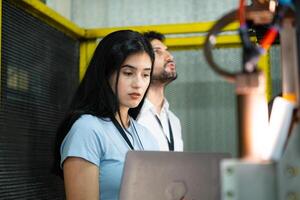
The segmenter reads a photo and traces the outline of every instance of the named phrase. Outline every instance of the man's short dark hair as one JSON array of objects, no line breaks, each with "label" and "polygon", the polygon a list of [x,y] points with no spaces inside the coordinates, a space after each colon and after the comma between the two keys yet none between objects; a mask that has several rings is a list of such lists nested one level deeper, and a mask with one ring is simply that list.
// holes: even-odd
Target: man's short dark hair
[{"label": "man's short dark hair", "polygon": [[162,34],[158,32],[154,31],[148,31],[150,32],[145,32],[144,31],[143,36],[151,42],[152,40],[156,39],[162,42],[164,42],[165,38],[166,37]]}]

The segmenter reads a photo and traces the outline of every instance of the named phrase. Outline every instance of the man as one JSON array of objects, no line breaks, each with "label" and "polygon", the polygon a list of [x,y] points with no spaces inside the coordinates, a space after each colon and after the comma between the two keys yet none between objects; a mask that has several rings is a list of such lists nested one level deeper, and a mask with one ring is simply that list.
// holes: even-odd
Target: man
[{"label": "man", "polygon": [[146,98],[143,106],[141,110],[140,114],[137,119],[139,123],[147,127],[156,139],[159,145],[161,151],[183,151],[183,144],[181,130],[180,120],[176,117],[174,113],[169,110],[169,104],[164,95],[165,87],[171,82],[177,78],[177,74],[174,59],[163,42],[164,42],[165,36],[157,32],[151,31],[144,33],[144,36],[150,41],[154,51],[155,55],[155,60],[151,84]]}]

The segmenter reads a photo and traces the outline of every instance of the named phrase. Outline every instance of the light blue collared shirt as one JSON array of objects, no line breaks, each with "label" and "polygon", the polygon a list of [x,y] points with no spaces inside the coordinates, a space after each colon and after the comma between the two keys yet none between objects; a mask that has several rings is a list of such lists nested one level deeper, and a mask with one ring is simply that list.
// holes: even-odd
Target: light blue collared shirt
[{"label": "light blue collared shirt", "polygon": [[[119,199],[119,193],[126,152],[131,149],[130,148],[110,119],[107,118],[103,119],[90,115],[82,115],[73,125],[63,141],[60,149],[61,155],[61,166],[67,157],[80,157],[94,164],[99,167],[100,195],[100,200],[115,200]],[[133,143],[134,150],[158,150],[159,148],[155,140],[145,127],[140,125],[134,120],[130,118],[130,124],[129,131],[132,135],[128,135],[129,140]]]}]

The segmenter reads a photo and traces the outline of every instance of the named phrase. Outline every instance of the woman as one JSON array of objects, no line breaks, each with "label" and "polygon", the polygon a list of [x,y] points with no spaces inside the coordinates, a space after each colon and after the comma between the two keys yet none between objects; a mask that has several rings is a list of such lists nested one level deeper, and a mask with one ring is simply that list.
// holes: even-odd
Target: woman
[{"label": "woman", "polygon": [[138,32],[127,30],[112,33],[103,38],[97,47],[83,79],[72,101],[70,111],[58,131],[56,150],[57,163],[56,164],[57,170],[60,166],[63,170],[63,174],[67,199],[85,199],[94,200],[118,199],[121,177],[124,164],[125,156],[128,150],[158,150],[158,146],[147,130],[136,122],[134,119],[138,114],[149,86],[154,59],[153,51],[149,42]]}]

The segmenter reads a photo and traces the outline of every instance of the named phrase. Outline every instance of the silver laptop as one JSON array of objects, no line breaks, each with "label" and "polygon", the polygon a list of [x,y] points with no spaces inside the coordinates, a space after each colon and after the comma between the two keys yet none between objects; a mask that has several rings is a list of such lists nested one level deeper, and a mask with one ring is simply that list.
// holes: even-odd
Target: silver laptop
[{"label": "silver laptop", "polygon": [[220,161],[224,158],[229,158],[231,155],[224,153],[201,153],[183,152],[139,151],[128,151],[126,158],[121,185],[120,196],[120,200],[220,200]]}]

